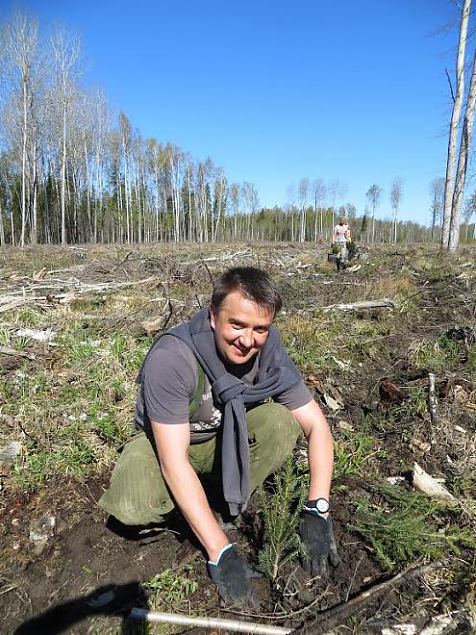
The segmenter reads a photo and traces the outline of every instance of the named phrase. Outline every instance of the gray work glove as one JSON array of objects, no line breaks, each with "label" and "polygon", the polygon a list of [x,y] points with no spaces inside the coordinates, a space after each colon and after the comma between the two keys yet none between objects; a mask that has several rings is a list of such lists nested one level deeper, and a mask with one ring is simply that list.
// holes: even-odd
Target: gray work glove
[{"label": "gray work glove", "polygon": [[234,544],[222,553],[217,563],[208,562],[208,569],[210,577],[216,585],[222,599],[226,602],[232,604],[245,604],[249,602],[251,598],[252,587],[249,581],[254,576],[252,571],[245,559],[238,552]]},{"label": "gray work glove", "polygon": [[326,518],[314,512],[303,511],[301,516],[300,527],[300,533],[306,553],[303,559],[303,567],[313,576],[319,575],[325,578],[329,575],[328,562],[329,559],[333,566],[337,566],[339,562],[336,543],[333,530],[332,520],[329,516]]}]

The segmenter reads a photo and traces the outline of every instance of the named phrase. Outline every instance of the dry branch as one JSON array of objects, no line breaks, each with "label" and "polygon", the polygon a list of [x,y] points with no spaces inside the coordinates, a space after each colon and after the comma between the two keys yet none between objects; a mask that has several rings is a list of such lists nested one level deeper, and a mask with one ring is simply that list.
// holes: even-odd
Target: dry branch
[{"label": "dry branch", "polygon": [[430,372],[428,376],[429,380],[429,386],[428,403],[431,421],[435,426],[438,422],[438,418],[437,407],[438,405],[435,388],[435,374]]},{"label": "dry branch", "polygon": [[411,566],[390,579],[375,585],[350,600],[337,605],[325,611],[315,615],[304,623],[303,626],[293,631],[293,635],[321,635],[330,631],[347,620],[350,616],[364,604],[377,596],[387,592],[398,586],[403,582],[413,578],[421,576],[443,565],[438,561],[427,565],[415,567]]},{"label": "dry branch", "polygon": [[4,346],[0,346],[0,354],[2,354],[17,357],[23,357],[31,360],[35,359],[35,355],[33,353],[29,353],[24,351],[18,351]]},{"label": "dry branch", "polygon": [[344,311],[357,310],[379,308],[395,308],[397,304],[393,301],[388,299],[381,299],[377,300],[361,301],[347,304],[341,303],[337,304],[329,305],[323,308],[324,312],[327,312],[333,310],[340,310]]},{"label": "dry branch", "polygon": [[442,485],[435,479],[426,472],[415,462],[414,464],[413,477],[413,485],[415,488],[431,497],[453,502],[457,502],[457,499]]},{"label": "dry branch", "polygon": [[[77,296],[86,294],[109,293],[117,290],[134,286],[143,285],[153,282],[160,283],[155,276],[140,280],[115,283],[91,284],[86,284],[76,279],[69,281],[61,281],[60,285],[56,284],[35,285],[33,289],[28,290],[23,286],[21,291],[3,297],[0,301],[0,313],[28,304],[50,304],[53,299],[61,304],[66,304],[76,298]],[[32,291],[45,290],[49,292],[45,295],[28,295],[28,291]],[[70,290],[62,293],[54,293],[54,288],[63,289],[69,285]]]}]

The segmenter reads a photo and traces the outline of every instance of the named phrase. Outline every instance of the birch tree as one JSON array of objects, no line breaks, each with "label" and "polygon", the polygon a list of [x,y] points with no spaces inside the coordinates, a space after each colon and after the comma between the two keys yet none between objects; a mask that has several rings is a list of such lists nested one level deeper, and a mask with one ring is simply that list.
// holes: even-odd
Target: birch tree
[{"label": "birch tree", "polygon": [[471,0],[464,0],[461,17],[457,57],[456,62],[456,92],[453,96],[453,105],[450,126],[448,145],[443,213],[441,241],[442,247],[447,249],[449,245],[450,226],[455,188],[455,182],[458,134],[460,118],[464,98],[465,82],[465,56]]},{"label": "birch tree", "polygon": [[430,207],[431,219],[431,240],[434,239],[435,226],[441,222],[444,202],[445,180],[444,178],[434,178],[430,185],[431,203]]},{"label": "birch tree", "polygon": [[465,186],[468,163],[468,157],[472,142],[474,116],[476,104],[476,50],[473,59],[473,68],[468,98],[466,105],[463,127],[460,144],[457,171],[452,203],[448,243],[448,251],[455,252],[459,244],[460,224],[460,218]]},{"label": "birch tree", "polygon": [[93,97],[94,114],[92,152],[94,156],[93,173],[94,183],[93,187],[94,197],[93,228],[93,234],[92,239],[95,244],[98,240],[98,222],[102,222],[102,215],[103,196],[105,188],[105,170],[106,164],[105,153],[107,138],[107,134],[110,128],[110,122],[111,116],[107,104],[105,95],[103,89],[97,89]]},{"label": "birch tree", "polygon": [[402,179],[397,177],[393,182],[390,197],[391,206],[393,210],[393,241],[396,245],[397,241],[397,221],[398,211],[402,197],[403,181]]},{"label": "birch tree", "polygon": [[336,224],[336,210],[338,201],[345,197],[347,190],[347,185],[339,180],[340,179],[335,178],[330,181],[327,188],[332,209],[332,221],[331,232]]},{"label": "birch tree", "polygon": [[375,212],[380,203],[383,190],[379,185],[373,184],[366,193],[366,196],[368,200],[372,210],[372,227],[371,229],[372,235],[371,239],[373,243],[375,240]]},{"label": "birch tree", "polygon": [[243,182],[241,191],[247,217],[247,240],[254,240],[255,229],[254,226],[255,215],[259,205],[258,193],[254,184],[249,182]]},{"label": "birch tree", "polygon": [[[323,180],[318,178],[313,181],[312,187],[314,206],[314,241],[317,241],[318,234],[323,235],[324,228],[323,227],[323,208],[327,190],[326,186]],[[318,220],[318,209],[319,211],[319,223]]]},{"label": "birch tree", "polygon": [[306,238],[306,210],[309,188],[309,178],[303,178],[299,183],[298,190],[299,194],[300,210],[300,227],[299,238],[300,242],[305,242]]},{"label": "birch tree", "polygon": [[28,154],[33,116],[34,91],[33,87],[38,40],[38,23],[21,13],[16,13],[11,21],[4,26],[0,40],[0,47],[4,52],[4,59],[7,71],[10,76],[13,98],[17,97],[18,108],[20,137],[18,145],[21,149],[21,187],[20,210],[21,217],[20,226],[20,247],[25,246],[25,239],[27,215],[27,186],[29,168],[28,161]]},{"label": "birch tree", "polygon": [[75,83],[79,74],[80,43],[78,37],[68,34],[64,30],[56,29],[50,41],[54,64],[55,85],[52,98],[57,99],[60,110],[60,149],[61,217],[61,242],[64,246],[67,242],[66,221],[66,176],[68,145],[68,133],[69,119],[76,88]]},{"label": "birch tree", "polygon": [[231,208],[233,216],[233,240],[235,241],[239,239],[238,234],[238,229],[237,225],[240,206],[240,186],[236,183],[232,183],[229,189]]}]

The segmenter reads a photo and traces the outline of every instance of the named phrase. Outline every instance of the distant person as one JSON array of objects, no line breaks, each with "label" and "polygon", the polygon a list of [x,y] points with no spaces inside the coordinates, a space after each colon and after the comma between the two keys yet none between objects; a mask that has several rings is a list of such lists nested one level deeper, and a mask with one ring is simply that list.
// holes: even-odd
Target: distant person
[{"label": "distant person", "polygon": [[265,272],[252,267],[238,267],[226,271],[215,281],[210,307],[200,311],[190,320],[167,331],[152,344],[138,375],[139,389],[135,419],[139,433],[126,444],[113,471],[110,487],[98,502],[102,508],[126,525],[142,525],[163,522],[174,508],[178,507],[208,555],[208,571],[222,598],[231,603],[241,603],[251,598],[251,571],[245,558],[230,541],[210,507],[209,498],[197,475],[218,473],[224,500],[232,517],[245,510],[252,492],[280,467],[291,452],[302,430],[307,440],[310,476],[308,499],[302,511],[300,533],[307,551],[306,563],[313,574],[327,575],[328,562],[338,563],[329,503],[333,458],[333,440],[324,416],[283,347],[277,330],[272,323],[282,304],[280,292]]},{"label": "distant person", "polygon": [[343,265],[343,263],[348,259],[348,246],[351,242],[351,234],[349,226],[348,226],[344,217],[340,217],[337,224],[334,228],[332,238],[333,253],[337,255],[338,260],[337,262],[339,270],[339,264]]}]

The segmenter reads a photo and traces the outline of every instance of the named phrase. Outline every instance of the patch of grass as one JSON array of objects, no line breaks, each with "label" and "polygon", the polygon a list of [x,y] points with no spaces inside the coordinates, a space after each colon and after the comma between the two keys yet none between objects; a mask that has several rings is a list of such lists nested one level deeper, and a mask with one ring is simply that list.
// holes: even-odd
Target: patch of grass
[{"label": "patch of grass", "polygon": [[68,335],[58,338],[57,342],[63,349],[66,358],[65,361],[70,367],[75,367],[77,366],[81,368],[83,364],[94,356],[100,344],[100,340],[91,340],[78,338],[77,334],[68,334]]},{"label": "patch of grass", "polygon": [[274,477],[274,485],[271,493],[260,490],[261,506],[264,524],[264,530],[263,547],[259,553],[259,568],[272,580],[276,579],[282,566],[297,556],[301,549],[301,544],[298,534],[299,517],[307,494],[307,486],[303,477],[296,471],[293,460],[289,458],[285,465]]},{"label": "patch of grass", "polygon": [[382,484],[372,489],[380,495],[380,504],[375,504],[366,499],[360,500],[357,505],[355,523],[351,528],[360,534],[369,541],[378,559],[390,571],[419,557],[426,557],[432,559],[439,559],[447,554],[448,549],[459,555],[462,546],[476,547],[476,539],[468,530],[457,525],[444,525],[438,521],[438,512],[444,511],[441,503],[415,492],[407,492],[403,488]]},{"label": "patch of grass", "polygon": [[454,367],[460,361],[460,350],[457,342],[449,339],[445,336],[442,336],[435,341],[430,341],[425,339],[413,345],[410,351],[410,358],[417,367],[435,370],[444,370]]},{"label": "patch of grass", "polygon": [[73,476],[80,479],[85,477],[88,473],[87,466],[93,462],[94,454],[91,448],[80,438],[75,438],[63,445],[60,442],[50,449],[46,449],[27,451],[24,459],[15,465],[15,474],[17,483],[25,490],[34,491],[45,485],[48,479],[55,475]]},{"label": "patch of grass", "polygon": [[418,416],[423,417],[428,411],[427,398],[427,394],[425,390],[421,388],[411,388],[408,397],[400,404],[393,409],[393,414],[399,418],[412,418]]},{"label": "patch of grass", "polygon": [[386,458],[389,454],[377,445],[377,440],[363,432],[359,432],[343,431],[340,439],[336,439],[334,443],[334,467],[333,478],[336,483],[345,479],[346,476],[365,472],[369,472],[373,461]]},{"label": "patch of grass", "polygon": [[9,346],[10,344],[10,334],[8,330],[4,328],[0,328],[0,345],[5,346]]},{"label": "patch of grass", "polygon": [[298,315],[286,315],[284,320],[282,316],[277,323],[280,330],[284,345],[291,358],[303,373],[311,373],[319,369],[327,369],[337,367],[333,357],[338,357],[341,353],[336,353],[336,345],[342,336],[340,329],[331,319],[318,317],[311,318]]},{"label": "patch of grass", "polygon": [[17,323],[24,327],[30,328],[38,326],[41,322],[41,314],[34,309],[30,307],[25,307],[20,309],[17,315],[16,319]]},{"label": "patch of grass", "polygon": [[362,295],[368,299],[395,298],[397,295],[403,298],[415,293],[415,287],[408,277],[399,277],[392,275],[394,276],[383,276],[364,287],[364,292]]},{"label": "patch of grass", "polygon": [[18,351],[22,351],[26,349],[29,343],[29,338],[25,336],[21,336],[14,339],[13,344],[13,348]]},{"label": "patch of grass", "polygon": [[192,594],[198,589],[198,583],[184,575],[175,572],[170,569],[166,569],[143,584],[145,588],[153,592],[153,597],[149,599],[152,608],[165,605],[171,606],[175,608],[182,603]]},{"label": "patch of grass", "polygon": [[476,345],[472,345],[469,349],[468,354],[467,365],[469,369],[472,379],[476,377]]}]

